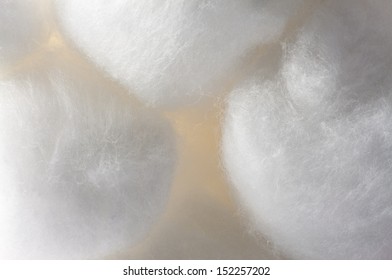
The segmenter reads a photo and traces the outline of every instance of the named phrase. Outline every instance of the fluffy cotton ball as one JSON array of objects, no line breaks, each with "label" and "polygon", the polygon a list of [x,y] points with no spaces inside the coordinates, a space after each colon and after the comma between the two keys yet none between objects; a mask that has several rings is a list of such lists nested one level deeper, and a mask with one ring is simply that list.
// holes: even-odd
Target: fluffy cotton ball
[{"label": "fluffy cotton ball", "polygon": [[256,227],[292,258],[392,259],[392,46],[392,5],[390,1],[350,0],[325,1],[293,41],[286,46],[282,69],[275,79],[264,79],[264,74],[250,80],[235,91],[229,99],[223,134],[223,155],[228,174],[243,206],[248,208]]},{"label": "fluffy cotton ball", "polygon": [[0,0],[0,70],[4,70],[6,67],[11,65],[38,47],[49,36],[49,30],[46,13],[47,5],[46,0]]},{"label": "fluffy cotton ball", "polygon": [[287,21],[296,11],[302,0],[243,0],[149,0],[145,1],[129,0],[106,1],[102,0],[88,1],[64,0],[55,0],[59,25],[67,37],[93,61],[137,95],[141,99],[151,105],[175,106],[195,103],[205,95],[211,95],[221,89],[230,76],[241,63],[241,59],[256,46],[274,41],[281,33]]},{"label": "fluffy cotton ball", "polygon": [[26,74],[0,83],[0,258],[6,259],[21,258],[101,258],[128,248],[144,236],[163,208],[166,202],[174,164],[174,146],[172,133],[168,122],[153,113],[132,107],[125,98],[73,61],[73,66],[62,63],[55,64],[49,63]]}]

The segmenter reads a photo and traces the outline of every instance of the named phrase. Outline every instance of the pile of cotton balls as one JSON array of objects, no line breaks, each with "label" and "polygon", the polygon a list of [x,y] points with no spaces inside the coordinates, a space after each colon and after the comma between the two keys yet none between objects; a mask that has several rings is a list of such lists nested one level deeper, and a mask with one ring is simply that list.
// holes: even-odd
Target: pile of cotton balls
[{"label": "pile of cotton balls", "polygon": [[216,103],[225,111],[222,126],[222,160],[226,176],[250,229],[255,230],[288,258],[335,259],[392,259],[392,95],[392,3],[388,0],[150,0],[86,1],[64,0],[0,0],[0,259],[87,259],[104,258],[133,246],[143,239],[165,210],[176,166],[176,136],[164,112]]}]

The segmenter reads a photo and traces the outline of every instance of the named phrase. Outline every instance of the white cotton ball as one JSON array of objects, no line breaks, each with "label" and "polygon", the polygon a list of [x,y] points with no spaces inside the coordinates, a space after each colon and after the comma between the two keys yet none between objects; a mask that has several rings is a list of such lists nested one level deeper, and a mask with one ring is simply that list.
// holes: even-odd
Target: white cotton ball
[{"label": "white cotton ball", "polygon": [[257,229],[266,236],[289,257],[295,258],[336,259],[392,259],[392,36],[392,2],[385,0],[334,0],[326,2],[319,8],[293,41],[287,44],[281,70],[274,79],[264,79],[267,75],[263,73],[237,88],[229,98],[223,133],[223,155],[227,172],[242,205],[249,210],[250,216]]},{"label": "white cotton ball", "polygon": [[68,38],[93,61],[112,76],[126,86],[143,101],[152,106],[156,105],[169,107],[193,104],[199,101],[204,96],[211,96],[223,88],[230,80],[230,75],[242,68],[241,63],[243,58],[257,46],[273,42],[282,32],[289,18],[293,16],[303,0],[181,0],[149,0],[145,1],[129,0],[106,1],[102,0],[89,1],[57,0],[55,2],[60,27]]},{"label": "white cotton ball", "polygon": [[0,259],[102,258],[127,249],[143,238],[166,205],[175,159],[175,149],[172,131],[167,121],[152,112],[133,107],[127,98],[77,63],[71,60],[66,63],[48,63],[32,69],[30,74],[21,74],[16,78],[0,81]]},{"label": "white cotton ball", "polygon": [[34,50],[38,48],[43,41],[48,38],[49,34],[48,20],[46,14],[47,4],[46,0],[0,0],[0,70],[3,70],[15,63]]}]

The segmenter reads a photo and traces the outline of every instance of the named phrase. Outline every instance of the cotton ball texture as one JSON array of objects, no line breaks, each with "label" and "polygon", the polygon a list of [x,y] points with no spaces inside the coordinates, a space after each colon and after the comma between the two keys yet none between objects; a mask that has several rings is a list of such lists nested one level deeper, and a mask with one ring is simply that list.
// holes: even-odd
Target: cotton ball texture
[{"label": "cotton ball texture", "polygon": [[285,46],[282,66],[275,78],[267,78],[263,71],[236,89],[229,98],[223,133],[223,156],[226,169],[241,204],[248,210],[256,228],[290,258],[335,259],[392,259],[392,87],[392,66],[391,1],[352,0],[340,1],[324,1],[300,31],[298,35]]},{"label": "cotton ball texture", "polygon": [[35,68],[30,72],[11,79],[0,81],[0,171],[0,259],[91,259],[108,257],[127,249],[143,238],[163,210],[167,200],[175,159],[175,147],[171,128],[165,120],[154,113],[131,106],[127,99],[75,62],[51,62]]},{"label": "cotton ball texture", "polygon": [[241,1],[233,0],[151,0],[145,1],[127,0],[107,1],[99,0],[91,1],[55,0],[55,6],[59,25],[66,37],[93,61],[150,106],[172,107],[195,104],[206,96],[211,96],[223,89],[235,72],[242,68],[241,63],[243,58],[257,46],[270,43],[277,39],[282,32],[287,22],[298,9],[303,0],[264,0],[260,1],[250,0]]},{"label": "cotton ball texture", "polygon": [[6,71],[6,69],[39,47],[49,36],[49,28],[47,12],[47,0],[0,0],[0,71]]}]

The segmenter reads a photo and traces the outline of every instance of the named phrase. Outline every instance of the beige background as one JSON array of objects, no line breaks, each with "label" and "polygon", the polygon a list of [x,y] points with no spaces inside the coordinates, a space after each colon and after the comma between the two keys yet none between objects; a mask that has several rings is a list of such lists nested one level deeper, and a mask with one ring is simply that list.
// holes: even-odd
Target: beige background
[{"label": "beige background", "polygon": [[276,258],[268,244],[259,236],[250,231],[251,227],[240,212],[225,180],[219,157],[219,148],[221,108],[214,108],[194,110],[190,109],[182,111],[167,113],[177,133],[178,155],[178,165],[170,199],[165,212],[145,240],[127,251],[111,257],[116,258],[145,259],[272,259]]}]

